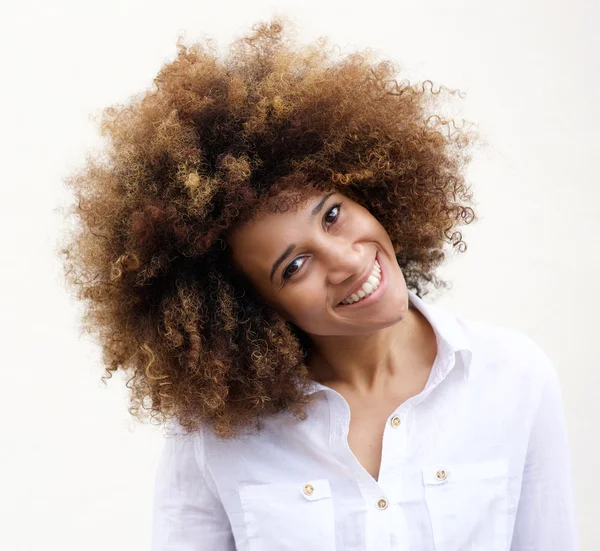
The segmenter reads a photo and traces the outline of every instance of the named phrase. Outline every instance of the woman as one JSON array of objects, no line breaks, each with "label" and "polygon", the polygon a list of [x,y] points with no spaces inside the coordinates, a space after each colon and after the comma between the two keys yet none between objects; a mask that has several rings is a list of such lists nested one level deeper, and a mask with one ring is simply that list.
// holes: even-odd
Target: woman
[{"label": "woman", "polygon": [[133,414],[142,419],[146,413],[170,427],[155,479],[152,549],[157,550],[314,550],[569,551],[578,547],[571,483],[568,443],[558,376],[546,355],[529,337],[516,331],[455,316],[421,300],[429,285],[443,286],[434,273],[445,257],[444,242],[465,251],[457,226],[475,220],[463,172],[473,135],[430,112],[440,90],[396,82],[393,63],[372,61],[370,54],[355,54],[334,62],[324,42],[299,49],[286,40],[278,17],[237,41],[225,60],[200,45],[181,47],[177,59],[161,68],[154,91],[105,112],[101,130],[112,140],[104,161],[92,160],[69,180],[79,198],[75,213],[82,222],[64,250],[68,277],[87,304],[85,323],[103,346],[108,375],[119,369],[128,370]]}]

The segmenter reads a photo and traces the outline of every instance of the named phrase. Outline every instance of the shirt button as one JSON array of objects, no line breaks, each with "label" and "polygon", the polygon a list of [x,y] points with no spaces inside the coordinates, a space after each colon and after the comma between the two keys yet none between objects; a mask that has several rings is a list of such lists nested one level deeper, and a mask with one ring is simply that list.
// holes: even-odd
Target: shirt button
[{"label": "shirt button", "polygon": [[438,479],[439,480],[444,480],[447,478],[447,474],[445,470],[441,469],[436,472],[436,476]]},{"label": "shirt button", "polygon": [[383,510],[387,508],[388,504],[387,500],[382,498],[377,503],[377,507],[381,510]]},{"label": "shirt button", "polygon": [[310,484],[306,484],[303,488],[303,492],[307,495],[312,495],[314,491],[314,487]]},{"label": "shirt button", "polygon": [[391,419],[391,424],[394,428],[398,427],[401,423],[401,419],[399,417],[395,416]]}]

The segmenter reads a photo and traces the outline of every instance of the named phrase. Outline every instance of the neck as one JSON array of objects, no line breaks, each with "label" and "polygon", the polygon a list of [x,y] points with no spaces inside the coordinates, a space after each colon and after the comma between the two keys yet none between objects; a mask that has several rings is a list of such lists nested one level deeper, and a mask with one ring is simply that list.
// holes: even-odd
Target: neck
[{"label": "neck", "polygon": [[332,337],[312,336],[313,351],[307,363],[313,379],[327,386],[342,388],[360,394],[378,394],[397,381],[409,382],[416,377],[422,379],[424,370],[430,370],[437,351],[437,344],[434,331],[427,319],[417,309],[410,305],[407,316],[399,322],[371,335],[356,337]]}]

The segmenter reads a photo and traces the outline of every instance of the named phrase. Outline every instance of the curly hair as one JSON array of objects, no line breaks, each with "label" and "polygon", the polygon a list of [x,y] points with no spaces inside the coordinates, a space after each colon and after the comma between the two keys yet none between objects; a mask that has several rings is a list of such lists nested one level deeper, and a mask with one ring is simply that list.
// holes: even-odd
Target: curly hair
[{"label": "curly hair", "polygon": [[416,84],[394,78],[399,68],[392,62],[378,60],[370,49],[335,58],[325,37],[300,47],[283,32],[287,22],[280,16],[254,24],[251,32],[233,41],[226,56],[220,56],[208,40],[187,46],[178,37],[176,58],[161,67],[154,81],[154,88],[101,111],[100,135],[107,137],[100,156],[87,154],[84,164],[63,176],[75,199],[68,212],[76,222],[59,240],[67,287],[85,307],[80,324],[102,346],[103,382],[119,369],[127,374],[130,393],[129,413],[141,421],[148,418],[162,424],[174,417],[185,430],[193,432],[205,424],[222,438],[234,437],[244,428],[260,427],[260,417],[286,411],[303,420],[311,397],[304,393],[311,381],[305,361],[311,346],[309,338],[263,303],[242,275],[233,270],[225,238],[231,229],[264,211],[288,209],[301,201],[309,189],[334,189],[366,207],[388,232],[408,287],[423,297],[430,285],[447,287],[434,273],[445,257],[444,242],[461,252],[467,249],[457,226],[476,220],[463,170],[471,157],[467,152],[477,134],[433,112],[442,90],[454,96],[457,91],[433,87],[431,80]]}]

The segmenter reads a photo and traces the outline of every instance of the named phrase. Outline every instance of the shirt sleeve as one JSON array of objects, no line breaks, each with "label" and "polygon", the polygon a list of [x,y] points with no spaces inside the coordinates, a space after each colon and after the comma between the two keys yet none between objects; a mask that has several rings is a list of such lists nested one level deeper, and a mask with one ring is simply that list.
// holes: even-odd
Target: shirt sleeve
[{"label": "shirt sleeve", "polygon": [[543,374],[539,405],[533,421],[523,473],[521,492],[510,551],[579,551],[580,547],[575,510],[572,483],[570,450],[559,377],[549,358],[535,344]]},{"label": "shirt sleeve", "polygon": [[155,477],[152,524],[152,551],[211,551],[215,550],[234,551],[235,546],[230,523],[223,506],[214,489],[209,486],[205,472],[202,433],[185,434],[179,426],[172,422],[168,424],[175,427],[175,433],[166,438]]}]

